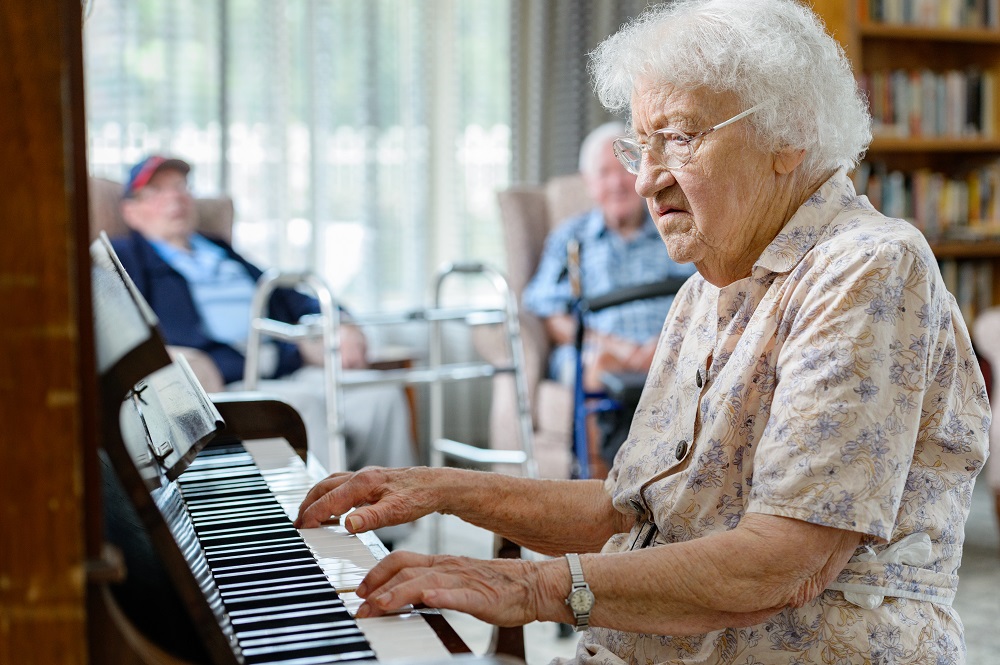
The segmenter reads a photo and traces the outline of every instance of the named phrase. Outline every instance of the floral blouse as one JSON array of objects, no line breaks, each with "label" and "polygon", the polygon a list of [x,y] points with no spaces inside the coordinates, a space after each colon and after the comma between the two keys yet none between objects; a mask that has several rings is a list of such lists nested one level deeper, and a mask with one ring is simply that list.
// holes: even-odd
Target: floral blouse
[{"label": "floral blouse", "polygon": [[[742,665],[828,663],[964,663],[965,649],[962,625],[952,606],[974,480],[987,456],[988,405],[983,381],[960,310],[944,285],[931,250],[921,234],[907,222],[881,216],[841,170],[827,181],[798,211],[758,259],[749,277],[719,289],[695,275],[678,295],[669,316],[627,441],[623,444],[606,485],[618,510],[653,518],[651,546],[690,540],[735,527],[746,512],[776,515],[863,533],[862,545],[833,585],[804,607],[783,610],[759,625],[689,637],[671,637],[593,628],[580,639],[576,660],[595,663],[729,663]],[[626,551],[640,535],[641,518],[632,533],[613,536],[604,551]]]}]

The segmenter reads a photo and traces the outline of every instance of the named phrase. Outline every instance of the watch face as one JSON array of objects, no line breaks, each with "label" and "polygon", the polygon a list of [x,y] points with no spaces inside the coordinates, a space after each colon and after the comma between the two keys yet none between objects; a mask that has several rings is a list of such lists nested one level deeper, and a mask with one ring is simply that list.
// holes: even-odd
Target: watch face
[{"label": "watch face", "polygon": [[590,611],[594,604],[594,594],[588,589],[578,589],[573,591],[569,598],[569,604],[574,613],[585,613]]}]

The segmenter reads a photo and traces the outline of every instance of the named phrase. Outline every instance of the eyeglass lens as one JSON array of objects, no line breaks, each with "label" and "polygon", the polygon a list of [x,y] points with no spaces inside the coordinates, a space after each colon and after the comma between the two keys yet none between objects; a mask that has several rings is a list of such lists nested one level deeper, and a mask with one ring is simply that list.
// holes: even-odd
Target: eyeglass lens
[{"label": "eyeglass lens", "polygon": [[613,145],[618,159],[630,173],[638,175],[641,165],[642,153],[647,150],[667,168],[674,169],[681,168],[691,160],[693,155],[693,141],[705,135],[735,122],[755,112],[764,106],[762,102],[702,132],[689,136],[680,131],[667,128],[657,131],[650,135],[645,145],[624,138],[616,139]]},{"label": "eyeglass lens", "polygon": [[679,168],[687,164],[692,159],[692,152],[691,139],[684,134],[668,128],[650,136],[645,146],[629,139],[619,139],[615,141],[614,148],[619,160],[629,172],[638,175],[641,164],[642,152],[649,151],[665,168]]}]

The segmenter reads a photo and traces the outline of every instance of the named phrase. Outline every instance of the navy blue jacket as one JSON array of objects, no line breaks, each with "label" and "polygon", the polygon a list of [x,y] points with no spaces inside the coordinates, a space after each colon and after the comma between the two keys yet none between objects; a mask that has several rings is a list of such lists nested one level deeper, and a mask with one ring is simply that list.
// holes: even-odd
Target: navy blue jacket
[{"label": "navy blue jacket", "polygon": [[[226,383],[241,380],[243,376],[245,359],[241,351],[209,337],[195,304],[188,284],[182,275],[169,266],[141,234],[132,230],[128,236],[113,239],[112,244],[123,266],[159,319],[160,329],[167,344],[198,348],[210,355],[219,369]],[[272,294],[266,316],[286,323],[295,323],[304,315],[319,312],[318,303],[313,299],[292,289],[277,289]],[[302,359],[295,345],[279,341],[279,362],[274,377],[285,376],[301,367]],[[207,238],[223,249],[229,257],[242,264],[255,283],[263,272],[235,252],[230,245],[216,238]]]}]

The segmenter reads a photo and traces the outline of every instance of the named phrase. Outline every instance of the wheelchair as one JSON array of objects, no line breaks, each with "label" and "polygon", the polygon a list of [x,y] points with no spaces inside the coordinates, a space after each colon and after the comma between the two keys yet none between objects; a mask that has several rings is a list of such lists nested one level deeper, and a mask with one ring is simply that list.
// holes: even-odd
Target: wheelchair
[{"label": "wheelchair", "polygon": [[618,289],[592,298],[579,296],[574,299],[572,311],[576,319],[575,356],[576,363],[574,385],[572,443],[575,461],[573,477],[585,479],[591,477],[587,427],[588,415],[596,414],[600,439],[599,446],[600,455],[610,467],[618,450],[627,437],[633,416],[646,379],[646,374],[637,372],[605,373],[601,376],[604,390],[597,392],[586,391],[584,384],[583,350],[585,331],[584,323],[586,315],[633,301],[675,295],[686,281],[688,277],[672,277],[660,281]]}]

